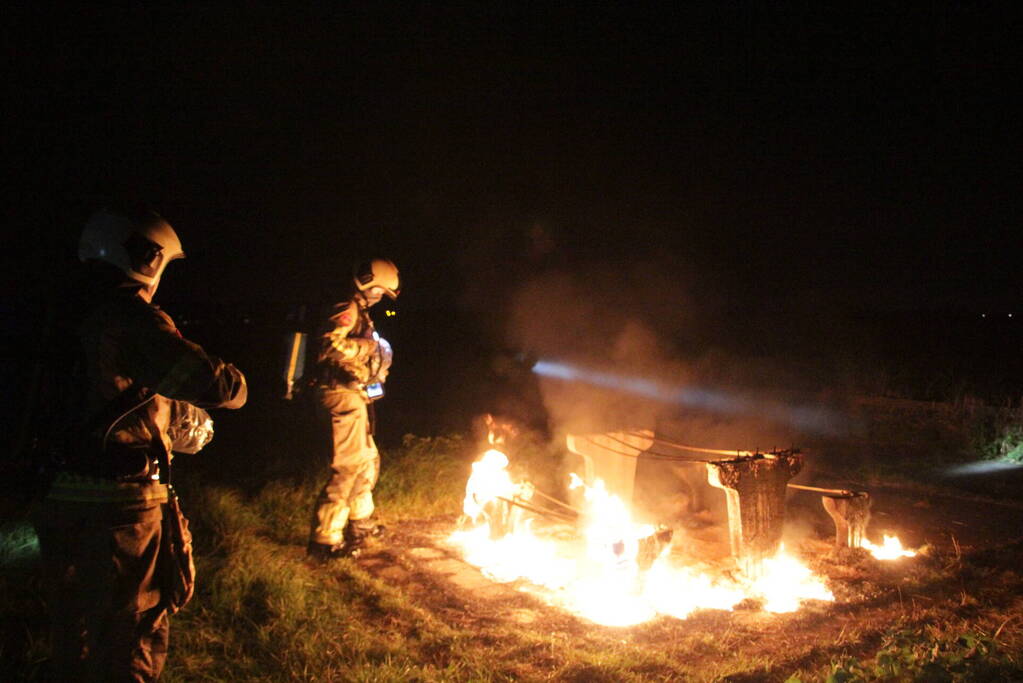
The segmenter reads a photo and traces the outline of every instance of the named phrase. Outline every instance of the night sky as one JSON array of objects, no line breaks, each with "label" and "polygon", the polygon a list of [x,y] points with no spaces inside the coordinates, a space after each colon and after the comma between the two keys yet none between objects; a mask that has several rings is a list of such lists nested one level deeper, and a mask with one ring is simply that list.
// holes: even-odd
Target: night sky
[{"label": "night sky", "polygon": [[4,157],[15,178],[3,209],[20,246],[3,250],[15,297],[30,291],[68,254],[87,215],[102,204],[141,200],[158,208],[179,230],[189,259],[171,267],[161,297],[231,302],[290,301],[323,297],[346,280],[351,261],[369,253],[391,256],[406,274],[405,306],[495,310],[529,277],[552,270],[636,268],[677,272],[689,294],[730,307],[843,307],[876,310],[1010,310],[1023,307],[1019,278],[1020,222],[1018,21],[1007,11],[937,3],[927,9],[882,5],[847,13],[816,9],[816,3],[719,3],[661,14],[623,7],[562,9],[482,4],[341,4],[315,12],[243,2],[244,9],[8,8],[3,30],[7,95]]}]

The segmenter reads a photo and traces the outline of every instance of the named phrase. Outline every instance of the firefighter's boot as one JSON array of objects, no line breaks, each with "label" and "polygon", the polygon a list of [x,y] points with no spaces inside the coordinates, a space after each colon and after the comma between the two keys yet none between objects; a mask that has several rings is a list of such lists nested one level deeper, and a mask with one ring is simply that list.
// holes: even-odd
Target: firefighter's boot
[{"label": "firefighter's boot", "polygon": [[365,547],[368,539],[373,538],[378,538],[384,534],[385,527],[370,520],[352,520],[350,519],[344,531],[345,556],[353,557],[357,557]]},{"label": "firefighter's boot", "polygon": [[313,560],[320,563],[325,563],[338,558],[346,557],[350,556],[348,543],[344,541],[337,544],[326,544],[310,541],[307,546],[307,556]]}]

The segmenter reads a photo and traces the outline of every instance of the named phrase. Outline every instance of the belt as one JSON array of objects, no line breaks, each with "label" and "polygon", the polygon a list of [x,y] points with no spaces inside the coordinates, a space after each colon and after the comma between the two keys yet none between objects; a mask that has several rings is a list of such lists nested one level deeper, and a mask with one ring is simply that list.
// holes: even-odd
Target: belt
[{"label": "belt", "polygon": [[101,453],[86,449],[82,456],[70,458],[61,468],[67,472],[84,476],[122,482],[144,483],[151,481],[152,477],[158,470],[154,459],[150,454],[149,446],[129,446],[118,444],[111,444]]},{"label": "belt", "polygon": [[104,503],[152,502],[161,503],[168,501],[168,486],[154,482],[123,482],[101,477],[90,476],[71,472],[63,471],[58,473],[46,497],[51,500],[79,502]]}]

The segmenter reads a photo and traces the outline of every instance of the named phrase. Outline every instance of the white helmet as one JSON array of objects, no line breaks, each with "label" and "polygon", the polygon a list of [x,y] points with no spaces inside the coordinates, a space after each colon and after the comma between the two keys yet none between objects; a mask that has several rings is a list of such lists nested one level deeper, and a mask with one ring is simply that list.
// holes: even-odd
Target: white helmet
[{"label": "white helmet", "polygon": [[97,260],[110,264],[121,270],[131,279],[144,285],[151,295],[155,291],[166,266],[172,260],[185,257],[180,241],[173,228],[159,214],[148,210],[135,214],[121,214],[103,210],[93,215],[84,228],[79,245],[79,257],[80,261]]},{"label": "white helmet", "polygon": [[360,263],[354,268],[353,275],[355,285],[360,292],[365,292],[374,287],[380,287],[386,295],[395,300],[400,292],[399,270],[391,260],[376,258]]}]

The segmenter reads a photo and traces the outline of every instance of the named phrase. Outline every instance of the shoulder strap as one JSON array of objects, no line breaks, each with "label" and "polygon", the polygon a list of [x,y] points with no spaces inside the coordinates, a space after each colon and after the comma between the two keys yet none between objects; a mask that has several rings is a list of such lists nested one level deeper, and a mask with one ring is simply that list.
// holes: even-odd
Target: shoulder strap
[{"label": "shoulder strap", "polygon": [[151,400],[155,396],[147,388],[138,386],[133,382],[96,413],[83,425],[81,433],[87,435],[97,432],[102,428],[103,432],[100,450],[104,450],[110,435],[118,423],[129,414]]}]

